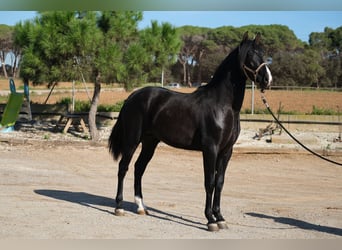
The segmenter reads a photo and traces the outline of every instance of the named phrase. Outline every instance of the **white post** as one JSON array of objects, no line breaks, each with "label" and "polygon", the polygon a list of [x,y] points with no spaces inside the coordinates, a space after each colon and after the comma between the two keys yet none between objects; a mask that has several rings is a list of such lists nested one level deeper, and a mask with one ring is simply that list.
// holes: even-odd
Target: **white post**
[{"label": "white post", "polygon": [[254,93],[255,85],[253,80],[252,82],[252,97],[251,110],[251,114],[254,115]]},{"label": "white post", "polygon": [[162,88],[164,85],[164,71],[162,67],[161,81]]},{"label": "white post", "polygon": [[73,113],[75,109],[75,82],[73,79],[72,84],[72,103],[71,112]]}]

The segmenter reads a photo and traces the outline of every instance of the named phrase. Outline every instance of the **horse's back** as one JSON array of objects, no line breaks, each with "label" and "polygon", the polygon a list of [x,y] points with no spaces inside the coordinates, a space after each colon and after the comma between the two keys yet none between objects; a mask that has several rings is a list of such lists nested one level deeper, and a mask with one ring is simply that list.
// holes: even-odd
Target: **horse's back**
[{"label": "horse's back", "polygon": [[157,87],[145,87],[134,92],[126,99],[122,108],[119,115],[125,120],[126,127],[130,123],[135,123],[136,125],[141,121],[145,127],[151,127],[154,120],[155,122],[155,118],[168,103],[174,102],[169,100],[172,99],[179,93],[163,88]]},{"label": "horse's back", "polygon": [[196,108],[190,94],[186,94],[177,92],[163,88],[157,87],[146,87],[132,93],[125,102],[120,114],[125,121],[125,126],[134,127],[135,130],[140,129],[142,134],[148,134],[173,146],[182,147],[188,147],[192,142],[195,131],[197,128]]},{"label": "horse's back", "polygon": [[172,93],[167,89],[162,88],[158,87],[145,87],[135,91],[126,99],[122,108],[120,114],[127,118],[132,117],[135,119],[140,116],[149,116],[153,113],[158,112],[159,107],[163,105],[170,97],[174,93]]}]

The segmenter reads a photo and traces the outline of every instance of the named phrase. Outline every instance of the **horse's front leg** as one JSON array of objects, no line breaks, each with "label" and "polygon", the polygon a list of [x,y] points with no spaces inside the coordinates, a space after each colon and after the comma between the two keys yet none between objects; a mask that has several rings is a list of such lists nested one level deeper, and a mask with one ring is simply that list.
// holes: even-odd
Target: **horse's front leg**
[{"label": "horse's front leg", "polygon": [[217,159],[216,169],[215,184],[215,189],[213,203],[213,213],[216,218],[216,221],[220,229],[227,229],[228,227],[226,222],[224,218],[221,213],[220,208],[221,195],[224,183],[226,169],[232,154],[232,149],[229,150],[229,151],[219,155]]},{"label": "horse's front leg", "polygon": [[216,154],[215,150],[211,149],[204,151],[203,152],[204,176],[205,188],[206,194],[205,211],[205,215],[208,221],[207,227],[208,226],[208,231],[218,231],[219,229],[218,224],[217,226],[216,220],[213,214],[212,203],[212,199],[213,193],[215,186],[215,172],[216,158]]}]

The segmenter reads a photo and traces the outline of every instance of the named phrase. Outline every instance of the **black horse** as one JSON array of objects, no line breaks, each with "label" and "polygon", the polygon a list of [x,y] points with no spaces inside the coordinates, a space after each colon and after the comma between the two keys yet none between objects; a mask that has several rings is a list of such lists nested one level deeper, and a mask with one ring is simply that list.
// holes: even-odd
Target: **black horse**
[{"label": "black horse", "polygon": [[171,146],[184,149],[202,151],[204,170],[204,181],[206,193],[205,215],[208,221],[208,228],[211,232],[228,227],[220,211],[220,202],[226,168],[231,157],[234,144],[237,140],[240,130],[240,124],[239,113],[244,99],[246,80],[249,79],[258,83],[262,91],[270,85],[272,78],[270,71],[263,59],[263,51],[260,42],[261,35],[257,34],[254,40],[249,40],[247,31],[240,45],[227,56],[217,69],[211,80],[206,86],[202,86],[192,93],[188,94],[174,92],[164,88],[152,87],[143,88],[131,94],[125,102],[119,115],[117,122],[113,128],[108,141],[109,149],[115,160],[122,156],[119,164],[116,203],[116,215],[122,215],[123,189],[123,181],[132,157],[138,145],[142,142],[142,148],[135,165],[134,177],[135,201],[138,206],[138,213],[143,215],[147,212],[143,202],[141,183],[144,172],[155,151],[157,144],[162,141]]}]

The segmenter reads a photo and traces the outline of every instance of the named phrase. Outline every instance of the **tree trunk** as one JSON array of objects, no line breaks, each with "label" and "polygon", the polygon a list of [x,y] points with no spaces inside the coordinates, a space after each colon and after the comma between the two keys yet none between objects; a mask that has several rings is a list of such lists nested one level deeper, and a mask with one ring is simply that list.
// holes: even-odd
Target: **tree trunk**
[{"label": "tree trunk", "polygon": [[199,52],[198,59],[197,64],[198,62],[198,71],[197,80],[200,85],[202,82],[202,64],[201,60],[204,53],[204,51],[202,48]]},{"label": "tree trunk", "polygon": [[20,74],[20,67],[18,67],[18,59],[16,55],[13,67],[13,78],[17,78]]},{"label": "tree trunk", "polygon": [[5,65],[5,64],[2,65],[4,76],[7,80],[8,77],[7,72]]},{"label": "tree trunk", "polygon": [[182,65],[183,69],[183,82],[181,82],[185,85],[187,82],[187,71],[186,64],[186,60],[182,60],[181,57],[182,59],[182,55],[180,54],[179,53],[178,60]]},{"label": "tree trunk", "polygon": [[8,77],[6,68],[5,64],[5,60],[6,56],[5,52],[2,51],[1,53],[0,60],[2,64],[3,74],[4,72],[4,76],[7,80]]},{"label": "tree trunk", "polygon": [[93,141],[98,141],[100,138],[97,128],[96,123],[96,118],[97,108],[100,96],[101,89],[100,74],[98,74],[95,79],[94,88],[94,92],[93,97],[91,103],[88,120],[90,133],[91,139]]},{"label": "tree trunk", "polygon": [[186,70],[187,74],[187,84],[191,89],[192,86],[191,78],[191,74],[190,70],[191,72],[190,65],[186,64],[187,68],[187,72]]},{"label": "tree trunk", "polygon": [[187,82],[187,73],[186,62],[184,62],[183,64],[182,62],[183,70],[183,84],[185,85]]}]

